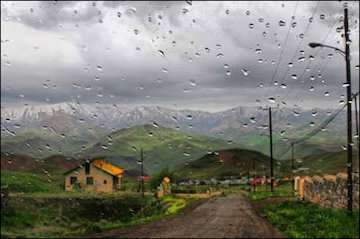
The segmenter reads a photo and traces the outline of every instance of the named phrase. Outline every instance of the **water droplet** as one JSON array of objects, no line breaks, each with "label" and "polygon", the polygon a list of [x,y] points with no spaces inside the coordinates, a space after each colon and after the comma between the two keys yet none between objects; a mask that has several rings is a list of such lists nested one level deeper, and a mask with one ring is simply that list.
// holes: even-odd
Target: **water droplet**
[{"label": "water droplet", "polygon": [[137,35],[139,34],[139,30],[138,29],[134,29],[134,34]]},{"label": "water droplet", "polygon": [[155,128],[159,128],[159,126],[156,122],[152,122],[154,123],[152,124]]},{"label": "water droplet", "polygon": [[263,88],[264,87],[263,83],[259,83],[258,87]]},{"label": "water droplet", "polygon": [[227,70],[229,71],[226,71],[226,75],[229,76],[231,75],[231,71]]},{"label": "water droplet", "polygon": [[287,85],[283,84],[282,84],[279,86],[283,89],[287,88]]},{"label": "water droplet", "polygon": [[275,98],[271,97],[267,99],[269,100],[268,101],[272,103],[275,103]]},{"label": "water droplet", "polygon": [[298,60],[298,62],[302,62],[305,61],[305,57],[299,57]]},{"label": "water droplet", "polygon": [[250,11],[248,10],[244,13],[249,16],[250,15]]},{"label": "water droplet", "polygon": [[255,49],[255,51],[256,54],[261,54],[262,52],[263,51],[259,48]]},{"label": "water droplet", "polygon": [[309,92],[310,90],[311,92],[315,90],[316,89],[312,86],[310,86],[309,88]]},{"label": "water droplet", "polygon": [[128,9],[127,8],[126,13],[129,17],[130,16],[134,15],[136,12],[136,8],[132,7]]},{"label": "water droplet", "polygon": [[93,79],[96,81],[100,81],[100,77],[97,76]]},{"label": "water droplet", "polygon": [[241,71],[242,72],[244,76],[248,76],[250,72],[250,71],[244,68],[242,68]]},{"label": "water droplet", "polygon": [[228,15],[230,12],[230,10],[228,9],[224,12]]},{"label": "water droplet", "polygon": [[223,53],[218,53],[216,56],[216,58],[222,58],[224,56]]},{"label": "water droplet", "polygon": [[274,81],[274,85],[277,86],[278,85],[278,81]]},{"label": "water droplet", "polygon": [[162,68],[162,72],[167,73],[168,73],[168,69],[164,67]]},{"label": "water droplet", "polygon": [[288,65],[288,67],[291,67],[289,68],[293,67],[293,63],[291,62],[289,62]]},{"label": "water droplet", "polygon": [[161,50],[158,50],[158,53],[163,57],[165,57],[165,53]]},{"label": "water droplet", "polygon": [[323,20],[325,19],[325,15],[324,14],[320,14],[320,19]]},{"label": "water droplet", "polygon": [[349,83],[344,83],[343,82],[342,87],[347,88],[345,87],[349,87]]},{"label": "water droplet", "polygon": [[309,20],[310,23],[313,22],[313,17],[310,17]]},{"label": "water droplet", "polygon": [[268,21],[265,25],[266,28],[270,28],[270,23]]},{"label": "water droplet", "polygon": [[250,122],[252,123],[256,123],[256,118],[254,117],[250,117]]},{"label": "water droplet", "polygon": [[117,17],[121,18],[122,14],[121,12],[117,12]]},{"label": "water droplet", "polygon": [[183,8],[182,11],[183,14],[186,14],[189,10],[185,8]]},{"label": "water droplet", "polygon": [[317,111],[313,111],[312,114],[313,117],[316,117],[318,113]]},{"label": "water droplet", "polygon": [[249,23],[249,28],[252,29],[254,28],[254,24],[253,23]]},{"label": "water droplet", "polygon": [[315,123],[314,122],[310,122],[309,126],[310,124],[310,128],[311,127],[315,126]]},{"label": "water droplet", "polygon": [[324,93],[324,96],[330,96],[330,93],[328,91]]},{"label": "water droplet", "polygon": [[293,112],[294,116],[300,116],[300,112],[298,112],[294,110]]},{"label": "water droplet", "polygon": [[315,80],[315,76],[311,75],[313,76],[310,76],[310,80],[313,81]]},{"label": "water droplet", "polygon": [[281,26],[281,27],[286,25],[286,22],[282,20],[279,21],[279,26]]},{"label": "water droplet", "polygon": [[292,28],[295,28],[297,26],[297,22],[292,22],[292,25],[291,23]]},{"label": "water droplet", "polygon": [[309,60],[314,60],[316,58],[314,56],[310,55],[309,58]]},{"label": "water droplet", "polygon": [[97,68],[98,71],[102,71],[103,70],[102,66],[98,65]]},{"label": "water droplet", "polygon": [[229,65],[228,64],[224,64],[224,68],[227,69],[229,68]]},{"label": "water droplet", "polygon": [[189,84],[193,87],[197,86],[197,84],[195,80],[194,79],[190,79],[189,82]]},{"label": "water droplet", "polygon": [[296,80],[297,79],[297,75],[296,74],[292,74],[291,77],[292,79]]}]

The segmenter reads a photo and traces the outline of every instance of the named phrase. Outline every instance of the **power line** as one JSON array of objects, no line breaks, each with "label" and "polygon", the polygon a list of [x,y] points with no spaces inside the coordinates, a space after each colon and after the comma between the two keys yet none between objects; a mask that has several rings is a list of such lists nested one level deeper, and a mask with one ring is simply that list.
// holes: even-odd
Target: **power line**
[{"label": "power line", "polygon": [[[323,40],[320,42],[323,44],[325,43],[330,35],[331,31],[332,31],[336,24],[336,20],[334,23],[329,29]],[[305,74],[307,69],[309,68],[312,63],[312,61],[309,61],[307,65],[305,67],[301,74],[298,78],[298,80],[302,79]],[[287,94],[279,101],[284,101],[284,99],[288,97],[288,96],[294,89],[295,88],[291,89],[287,92]],[[324,48],[320,48],[315,52],[314,57],[316,58],[318,55],[323,49]],[[305,83],[304,83],[302,87],[303,90],[306,85],[307,87],[307,83],[311,82],[309,81]],[[297,99],[300,93],[298,92],[295,97]],[[323,63],[321,62],[322,63],[318,64],[319,66]],[[324,68],[325,68],[327,64],[325,64]],[[314,68],[316,68],[315,66]],[[313,70],[312,71],[313,73]],[[322,73],[322,70],[321,71]]]},{"label": "power line", "polygon": [[[304,37],[299,41],[299,42],[294,53],[294,54],[291,59],[291,62],[293,62],[297,54],[299,47],[300,49],[301,44],[303,41],[305,37]],[[320,1],[317,1],[317,3],[311,16],[309,19],[313,19],[314,16],[318,8]],[[303,34],[304,34],[304,36],[305,36],[307,32],[309,29],[310,25],[312,22],[313,21],[309,21],[307,25]],[[289,70],[289,67],[288,67],[281,81],[283,82]]]},{"label": "power line", "polygon": [[[289,143],[293,145],[301,143],[305,141],[314,136],[320,132],[336,118],[347,105],[348,104],[345,104],[341,106],[336,110],[327,118],[317,127],[308,133],[301,137],[295,140],[293,140]],[[281,154],[282,156],[280,157],[283,157],[291,148],[291,146],[290,146]],[[353,94],[352,98],[354,98],[358,96],[359,94],[359,92],[355,93],[357,94]]]},{"label": "power line", "polygon": [[[271,81],[270,86],[272,85],[275,77],[277,73],[280,63],[282,59],[282,56],[284,52],[288,39],[289,35],[292,25],[293,24],[289,23],[288,31],[287,32],[284,42],[282,46],[282,50],[280,51],[280,55],[279,55],[276,67],[274,73],[273,73]],[[297,0],[292,16],[289,18],[292,18],[293,15],[294,17],[298,6],[298,2]],[[291,19],[290,20],[291,23]]]}]

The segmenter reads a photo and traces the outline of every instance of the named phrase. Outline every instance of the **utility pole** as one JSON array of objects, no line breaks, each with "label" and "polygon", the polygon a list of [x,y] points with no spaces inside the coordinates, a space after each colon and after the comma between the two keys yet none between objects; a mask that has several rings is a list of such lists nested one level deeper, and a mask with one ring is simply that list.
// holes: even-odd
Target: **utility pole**
[{"label": "utility pole", "polygon": [[349,36],[348,21],[348,10],[346,7],[344,10],[344,14],[345,48],[346,70],[347,97],[347,188],[348,196],[347,209],[352,213],[353,205],[353,197],[352,199],[353,192],[352,167],[353,169],[352,160],[352,106],[351,108],[352,102],[351,77],[350,64],[350,46],[349,48],[350,42]]},{"label": "utility pole", "polygon": [[144,178],[143,163],[143,152],[142,147],[140,152],[141,154],[141,187],[142,197],[144,197]]},{"label": "utility pole", "polygon": [[[357,145],[358,151],[360,150],[359,145],[359,138],[360,140],[359,133],[359,120],[358,109],[357,100],[357,96],[358,95],[354,94],[355,111],[355,119],[356,127],[355,125],[356,129],[357,141]],[[358,172],[359,170],[360,164],[359,159],[360,161],[359,154],[358,152],[357,156],[358,154]]]},{"label": "utility pole", "polygon": [[272,133],[272,116],[271,107],[269,107],[269,123],[270,139],[270,178],[271,188],[271,192],[273,192],[274,181],[273,168],[273,150]]},{"label": "utility pole", "polygon": [[294,164],[294,142],[292,142],[291,145],[291,170],[293,185],[293,191],[295,191],[295,184],[294,169],[295,169]]}]

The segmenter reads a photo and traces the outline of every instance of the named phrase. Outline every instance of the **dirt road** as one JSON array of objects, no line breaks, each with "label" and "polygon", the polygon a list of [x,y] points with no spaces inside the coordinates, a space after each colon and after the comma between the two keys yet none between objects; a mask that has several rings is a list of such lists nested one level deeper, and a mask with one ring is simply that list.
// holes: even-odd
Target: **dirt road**
[{"label": "dirt road", "polygon": [[90,236],[93,237],[103,237],[140,238],[159,237],[172,238],[176,237],[185,238],[259,238],[278,238],[283,236],[264,219],[257,214],[254,209],[245,197],[240,195],[229,195],[231,196],[213,198],[192,209],[186,211],[182,214],[166,219],[135,227],[123,229],[117,229]]}]

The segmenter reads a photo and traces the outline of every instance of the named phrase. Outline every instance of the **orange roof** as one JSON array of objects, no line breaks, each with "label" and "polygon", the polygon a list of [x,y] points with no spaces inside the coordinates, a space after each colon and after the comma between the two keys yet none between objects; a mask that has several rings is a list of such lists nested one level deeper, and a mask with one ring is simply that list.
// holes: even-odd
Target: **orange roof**
[{"label": "orange roof", "polygon": [[115,176],[119,176],[119,175],[123,174],[124,170],[121,168],[113,165],[109,163],[104,160],[98,159],[97,159],[92,162],[94,166],[95,166],[101,169],[110,174]]}]

